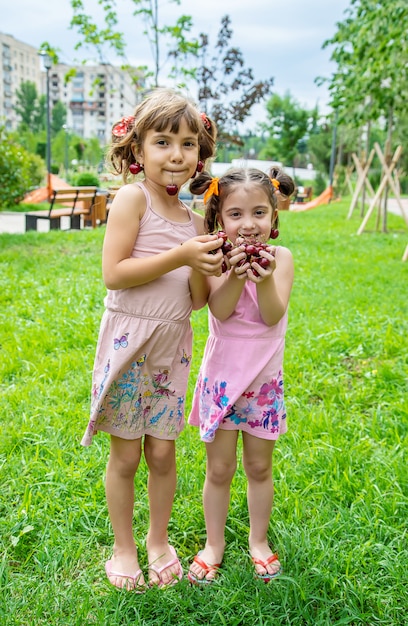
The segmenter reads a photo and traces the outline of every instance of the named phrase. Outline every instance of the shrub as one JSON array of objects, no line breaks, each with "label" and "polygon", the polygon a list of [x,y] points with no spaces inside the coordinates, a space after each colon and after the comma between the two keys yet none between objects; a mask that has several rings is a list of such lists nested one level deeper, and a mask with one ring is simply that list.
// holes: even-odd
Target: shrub
[{"label": "shrub", "polygon": [[4,209],[19,202],[24,196],[28,190],[40,184],[45,174],[45,168],[42,159],[36,155],[29,153],[21,146],[15,143],[7,132],[4,127],[0,127],[0,208]]},{"label": "shrub", "polygon": [[75,186],[99,186],[100,184],[99,177],[98,179],[97,175],[91,172],[82,172],[77,175],[75,179]]},{"label": "shrub", "polygon": [[325,176],[322,172],[318,171],[317,171],[314,183],[314,195],[317,196],[321,194],[326,188],[328,183]]}]

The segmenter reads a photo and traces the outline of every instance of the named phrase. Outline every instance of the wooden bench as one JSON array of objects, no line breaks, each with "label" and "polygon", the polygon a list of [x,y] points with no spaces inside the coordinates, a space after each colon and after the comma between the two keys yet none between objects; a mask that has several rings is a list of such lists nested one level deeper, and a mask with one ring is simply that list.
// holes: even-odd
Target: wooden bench
[{"label": "wooden bench", "polygon": [[313,193],[313,188],[311,187],[305,187],[299,186],[301,187],[298,187],[296,195],[295,202],[300,203],[311,201]]},{"label": "wooden bench", "polygon": [[[85,216],[92,215],[92,209],[99,190],[96,186],[82,186],[60,189],[54,189],[51,197],[49,209],[30,212],[26,213],[26,231],[33,230],[37,230],[37,224],[38,220],[48,220],[52,230],[61,228],[61,217],[70,217],[70,229],[81,229],[81,216]],[[54,208],[57,205],[64,205],[63,208]]]},{"label": "wooden bench", "polygon": [[89,214],[83,216],[84,226],[90,226],[94,228],[102,224],[106,224],[110,207],[118,189],[119,188],[111,188],[107,189],[99,189]]}]

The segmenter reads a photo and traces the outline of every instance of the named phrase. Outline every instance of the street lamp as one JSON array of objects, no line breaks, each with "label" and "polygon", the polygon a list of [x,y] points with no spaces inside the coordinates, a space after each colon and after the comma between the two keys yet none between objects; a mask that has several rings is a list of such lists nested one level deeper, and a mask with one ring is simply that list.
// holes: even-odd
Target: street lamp
[{"label": "street lamp", "polygon": [[46,154],[47,178],[48,199],[50,200],[52,195],[51,172],[51,131],[50,108],[50,92],[49,75],[49,71],[52,65],[52,58],[46,51],[42,51],[38,54],[42,57],[44,67],[46,70],[46,131],[47,135]]}]

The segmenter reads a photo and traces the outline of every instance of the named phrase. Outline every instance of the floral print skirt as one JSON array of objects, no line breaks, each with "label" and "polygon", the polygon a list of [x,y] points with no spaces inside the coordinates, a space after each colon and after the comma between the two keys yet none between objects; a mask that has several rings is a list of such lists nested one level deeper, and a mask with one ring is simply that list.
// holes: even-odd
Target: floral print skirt
[{"label": "floral print skirt", "polygon": [[217,429],[242,430],[260,438],[274,440],[287,431],[286,414],[284,400],[283,365],[284,337],[269,340],[266,347],[260,339],[237,341],[231,338],[209,336],[195,390],[189,423],[200,428],[200,437],[205,442],[211,442],[214,438]]},{"label": "floral print skirt", "polygon": [[172,440],[177,438],[184,427],[184,405],[191,358],[192,333],[190,320],[173,321],[144,318],[107,310],[102,318],[93,373],[91,415],[87,428],[81,443],[86,446],[91,444],[94,435],[100,430],[125,439],[137,439],[147,434],[160,439]]}]

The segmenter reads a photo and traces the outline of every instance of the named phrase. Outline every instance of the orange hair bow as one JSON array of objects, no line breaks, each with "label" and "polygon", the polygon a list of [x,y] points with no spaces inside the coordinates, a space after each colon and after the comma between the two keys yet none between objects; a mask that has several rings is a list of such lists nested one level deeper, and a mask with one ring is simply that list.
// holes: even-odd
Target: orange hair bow
[{"label": "orange hair bow", "polygon": [[209,200],[212,195],[219,196],[219,184],[218,186],[219,178],[217,177],[213,178],[206,192],[205,193],[203,201],[205,203]]},{"label": "orange hair bow", "polygon": [[274,178],[271,178],[270,180],[272,184],[275,188],[279,190],[280,186],[280,184],[278,180]]}]

